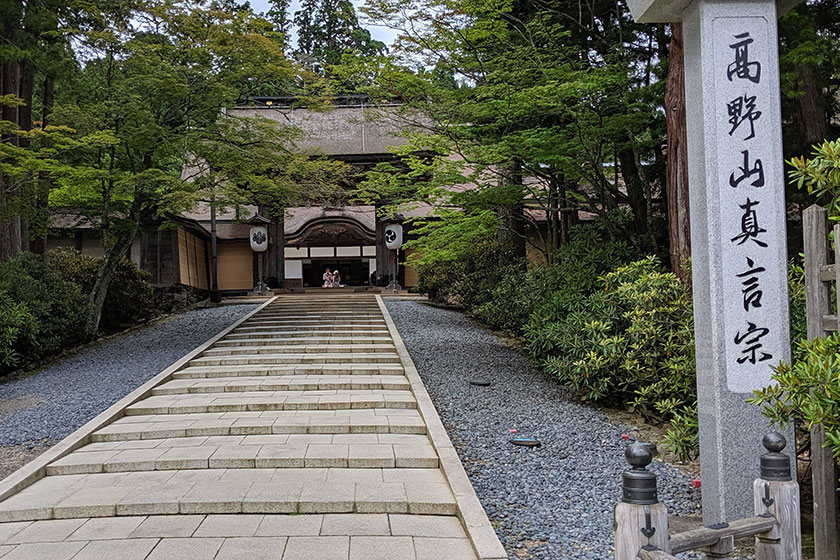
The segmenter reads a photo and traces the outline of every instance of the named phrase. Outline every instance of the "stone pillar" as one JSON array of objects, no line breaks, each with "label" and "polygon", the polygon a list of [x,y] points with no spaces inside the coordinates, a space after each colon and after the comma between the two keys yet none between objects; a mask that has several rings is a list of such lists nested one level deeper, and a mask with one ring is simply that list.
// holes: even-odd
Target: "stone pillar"
[{"label": "stone pillar", "polygon": [[753,508],[750,488],[759,471],[752,458],[761,453],[760,441],[769,424],[759,408],[746,402],[754,391],[771,383],[771,365],[789,359],[789,326],[787,292],[785,210],[776,0],[631,0],[630,7],[638,21],[683,21],[684,38],[691,230],[701,467],[704,522],[710,524],[751,516]]}]

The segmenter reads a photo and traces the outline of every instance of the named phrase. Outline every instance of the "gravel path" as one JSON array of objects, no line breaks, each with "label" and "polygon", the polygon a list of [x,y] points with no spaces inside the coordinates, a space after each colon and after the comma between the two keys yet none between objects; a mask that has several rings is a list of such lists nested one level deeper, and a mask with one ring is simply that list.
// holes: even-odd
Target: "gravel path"
[{"label": "gravel path", "polygon": [[[575,401],[557,382],[532,367],[528,360],[495,336],[477,326],[460,313],[409,301],[386,300],[387,306],[424,381],[482,503],[512,559],[605,559],[612,556],[612,509],[620,495],[620,473],[627,467],[622,454],[627,442],[620,438],[629,428],[612,424],[601,412]],[[659,494],[673,516],[698,512],[699,494],[690,488],[690,477],[670,466],[655,462],[652,468],[659,476]],[[511,445],[509,429],[516,427],[519,435],[536,437],[543,443],[540,449],[527,449]],[[493,382],[490,388],[475,387],[468,383],[477,378]]]},{"label": "gravel path", "polygon": [[255,307],[252,303],[195,310],[184,313],[142,330],[81,351],[77,354],[29,376],[11,380],[0,385],[0,446],[23,445],[33,447],[52,443],[65,437],[194,348]]}]

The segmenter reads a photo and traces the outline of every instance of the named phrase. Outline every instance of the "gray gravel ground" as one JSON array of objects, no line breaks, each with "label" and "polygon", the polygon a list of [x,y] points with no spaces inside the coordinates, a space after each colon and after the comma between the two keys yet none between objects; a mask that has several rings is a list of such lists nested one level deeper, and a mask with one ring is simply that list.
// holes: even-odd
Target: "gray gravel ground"
[{"label": "gray gravel ground", "polygon": [[65,437],[197,346],[255,307],[252,303],[194,310],[181,314],[137,332],[88,348],[60,362],[45,368],[37,373],[0,384],[0,402],[10,406],[0,407],[0,446],[18,445],[35,446],[51,443]]},{"label": "gray gravel ground", "polygon": [[[620,494],[620,474],[627,466],[622,455],[627,442],[620,438],[629,428],[612,424],[601,412],[576,401],[557,382],[535,369],[522,355],[460,313],[410,301],[386,300],[387,306],[422,377],[484,507],[511,558],[530,558],[550,560],[593,559],[604,560],[612,556],[612,510]],[[673,516],[698,512],[700,495],[690,487],[690,476],[670,466],[655,462],[652,468],[659,476],[659,494]],[[519,435],[537,437],[542,443],[542,448],[528,449],[511,445],[509,429],[516,427]],[[490,388],[475,387],[468,383],[475,378],[492,381]]]}]

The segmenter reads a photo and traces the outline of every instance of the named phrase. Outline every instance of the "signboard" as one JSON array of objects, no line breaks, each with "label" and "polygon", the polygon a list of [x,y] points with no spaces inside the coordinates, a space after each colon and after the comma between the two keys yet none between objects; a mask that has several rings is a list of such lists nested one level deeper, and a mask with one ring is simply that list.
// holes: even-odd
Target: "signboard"
[{"label": "signboard", "polygon": [[772,371],[769,366],[787,357],[788,336],[786,286],[786,254],[784,186],[781,154],[777,153],[780,117],[778,98],[778,79],[768,58],[769,28],[764,17],[714,18],[713,24],[715,41],[714,53],[717,169],[719,190],[720,235],[724,332],[728,390],[745,394],[770,384]]}]

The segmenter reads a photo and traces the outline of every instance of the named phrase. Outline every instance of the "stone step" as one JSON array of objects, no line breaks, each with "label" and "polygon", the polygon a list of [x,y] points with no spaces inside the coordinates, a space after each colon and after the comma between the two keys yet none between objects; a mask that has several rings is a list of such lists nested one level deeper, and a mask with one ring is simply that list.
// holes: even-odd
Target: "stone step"
[{"label": "stone step", "polygon": [[327,344],[267,345],[256,346],[250,345],[239,348],[223,347],[215,347],[203,352],[201,356],[220,356],[262,354],[278,354],[289,353],[294,354],[317,353],[374,353],[382,351],[395,352],[394,344],[357,343],[359,344]]},{"label": "stone step", "polygon": [[393,343],[391,338],[387,336],[302,336],[289,338],[280,336],[262,336],[258,338],[223,339],[216,342],[213,348],[225,348],[251,346],[283,346],[310,345],[314,344],[332,347],[336,345],[351,345],[384,344],[393,348]]},{"label": "stone step", "polygon": [[312,375],[404,375],[404,368],[398,364],[381,364],[347,363],[329,364],[283,365],[257,364],[215,366],[189,366],[172,374],[174,379],[250,376]]},{"label": "stone step", "polygon": [[92,434],[91,442],[110,442],[140,440],[156,440],[166,438],[180,438],[228,436],[303,434],[388,434],[426,435],[426,427],[418,412],[412,409],[345,409],[323,411],[317,410],[209,413],[131,415],[125,416]]},{"label": "stone step", "polygon": [[182,414],[212,412],[296,410],[370,409],[377,408],[416,408],[416,402],[410,391],[340,391],[289,391],[229,392],[221,394],[201,394],[151,396],[127,407],[125,411],[127,415],[156,414]]},{"label": "stone step", "polygon": [[[180,447],[201,447],[214,446],[219,447],[265,445],[312,445],[428,445],[430,442],[426,434],[376,433],[268,433],[264,434],[244,434],[211,436],[207,435],[197,436],[180,435],[175,437],[124,439],[105,441],[94,441],[73,452],[86,453],[148,449],[166,449]],[[112,432],[122,437],[129,435],[141,436],[175,432],[175,429],[149,427],[149,425],[165,425],[170,423],[160,422],[147,422],[139,424],[123,424],[119,428],[130,431]],[[322,427],[347,429],[347,424],[336,423],[331,426],[322,422],[317,428]],[[277,426],[283,428],[297,429],[300,425]]]},{"label": "stone step", "polygon": [[322,330],[313,328],[314,329],[282,330],[278,330],[264,329],[260,332],[244,333],[239,333],[233,332],[225,336],[222,340],[226,341],[260,339],[270,339],[287,340],[293,343],[293,339],[300,338],[321,338],[331,340],[340,337],[362,338],[369,337],[385,337],[390,340],[389,332],[385,329],[351,329],[347,330],[335,329]]},{"label": "stone step", "polygon": [[232,333],[265,332],[263,331],[275,332],[293,330],[309,336],[313,333],[340,331],[343,333],[350,332],[356,335],[358,331],[382,333],[387,331],[384,327],[384,322],[381,326],[376,324],[372,325],[361,324],[349,325],[345,324],[341,325],[337,324],[317,324],[305,325],[295,324],[273,325],[262,325],[250,326],[250,323],[246,323],[245,326],[237,327]]},{"label": "stone step", "polygon": [[[196,469],[309,468],[438,468],[438,459],[432,444],[353,444],[307,443],[264,444],[257,443],[249,445],[209,445],[162,447],[143,449],[115,449],[103,451],[76,451],[46,466],[46,476],[98,473]],[[299,435],[293,434],[286,437],[293,441],[303,441],[307,438],[331,438],[335,436]]]},{"label": "stone step", "polygon": [[370,308],[368,309],[338,310],[321,309],[315,310],[295,310],[287,309],[279,310],[263,311],[252,316],[252,318],[308,318],[324,316],[335,318],[339,317],[344,318],[383,318],[381,311],[377,308]]},{"label": "stone step", "polygon": [[[315,514],[340,513],[405,513],[423,515],[455,515],[457,511],[454,495],[446,483],[403,480],[404,476],[388,482],[343,480],[303,481],[285,478],[279,470],[273,479],[241,482],[235,477],[225,478],[228,472],[219,469],[214,471],[183,470],[151,488],[146,484],[102,485],[109,480],[95,481],[90,474],[83,479],[90,487],[69,485],[58,476],[46,477],[0,504],[0,522],[57,519],[186,514],[298,513]],[[156,472],[138,472],[138,481],[155,479]],[[408,476],[416,474],[417,470],[407,470]],[[233,519],[225,519],[229,525]]]},{"label": "stone step", "polygon": [[[396,444],[401,445],[426,445],[430,443],[426,434],[380,433],[280,433],[186,436],[147,438],[143,436],[177,432],[183,435],[183,431],[164,427],[156,429],[155,425],[165,425],[170,424],[165,422],[147,422],[138,424],[123,424],[118,426],[123,432],[98,433],[103,437],[115,436],[120,437],[136,436],[136,439],[120,439],[100,441],[93,441],[73,452],[96,452],[147,449],[165,449],[177,447],[275,445],[307,445],[311,444],[356,445]],[[347,423],[333,423],[332,425],[322,422],[312,428],[347,429]],[[281,429],[297,429],[305,424],[276,425]],[[256,427],[253,423],[244,428]]]},{"label": "stone step", "polygon": [[410,390],[410,383],[405,376],[372,375],[366,376],[340,375],[324,375],[308,376],[288,375],[286,376],[253,376],[221,377],[210,380],[188,379],[177,379],[164,383],[153,390],[152,395],[163,395],[197,393],[213,393],[257,391],[298,390],[304,391],[317,390],[368,390],[372,389],[389,390]]},{"label": "stone step", "polygon": [[477,560],[473,548],[458,518],[453,516],[369,513],[282,514],[238,513],[237,514],[151,515],[30,521],[0,525],[0,542],[4,545],[1,553],[15,559],[66,560],[72,556],[77,559],[166,560],[242,559],[247,560],[265,559],[280,560],[285,553],[286,560],[310,558],[314,549],[317,559],[335,558],[346,560],[389,558],[425,560],[444,557],[448,560]]},{"label": "stone step", "polygon": [[385,322],[381,315],[374,317],[332,317],[330,316],[322,318],[316,314],[311,317],[291,317],[285,315],[281,317],[254,317],[246,321],[244,325],[252,325],[256,323],[274,324],[278,323],[303,326],[313,324],[335,324],[340,325],[351,324],[381,324]]},{"label": "stone step", "polygon": [[202,357],[194,359],[189,362],[189,366],[222,366],[268,364],[323,364],[363,363],[367,364],[376,363],[387,363],[396,364],[400,363],[400,357],[394,352],[363,352],[355,353],[341,352],[331,353],[323,352],[313,353],[294,354],[290,353],[280,354],[249,354],[225,357]]},{"label": "stone step", "polygon": [[252,329],[266,329],[270,328],[276,330],[292,329],[296,330],[303,329],[313,330],[326,329],[331,326],[334,329],[354,329],[362,328],[370,330],[375,329],[381,330],[387,327],[384,322],[375,320],[367,321],[335,320],[337,321],[324,320],[298,321],[290,321],[279,319],[275,320],[268,320],[248,321],[241,326],[236,328],[234,332],[243,332]]},{"label": "stone step", "polygon": [[358,323],[370,324],[375,323],[382,324],[384,321],[381,315],[359,316],[355,315],[345,316],[341,316],[323,315],[322,314],[298,317],[283,315],[274,317],[262,316],[256,316],[248,320],[245,324],[250,325],[257,323],[260,324],[275,324],[279,323],[290,324],[309,324],[313,323],[324,324],[335,324]]}]

